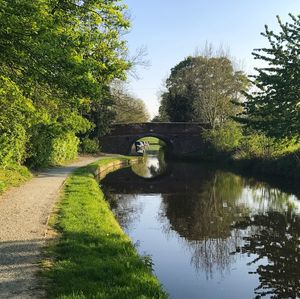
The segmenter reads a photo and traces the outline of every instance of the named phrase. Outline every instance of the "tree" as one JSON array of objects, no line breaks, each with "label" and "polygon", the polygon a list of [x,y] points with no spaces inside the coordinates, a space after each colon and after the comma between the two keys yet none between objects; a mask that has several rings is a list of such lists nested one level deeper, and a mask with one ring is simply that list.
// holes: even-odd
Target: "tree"
[{"label": "tree", "polygon": [[171,74],[166,82],[167,92],[162,95],[160,114],[162,115],[166,114],[170,121],[193,121],[209,123],[214,128],[221,125],[238,112],[238,106],[233,103],[240,100],[241,92],[247,88],[247,78],[241,71],[235,71],[232,63],[228,57],[222,55],[218,57],[204,56],[191,56],[182,61],[171,70]]},{"label": "tree", "polygon": [[129,22],[124,17],[123,13],[124,7],[118,4],[116,0],[110,1],[100,0],[96,1],[54,0],[21,1],[13,0],[1,0],[0,25],[0,42],[1,46],[0,57],[2,74],[13,80],[29,94],[34,87],[38,85],[51,90],[52,94],[63,97],[65,101],[75,98],[97,98],[102,91],[102,86],[116,77],[124,77],[124,71],[128,69],[128,62],[124,59],[126,50],[126,43],[120,37],[121,32],[129,28]]},{"label": "tree", "polygon": [[[43,154],[51,155],[50,144],[57,144],[58,140],[65,142],[72,139],[72,149],[76,149],[78,142],[75,134],[81,133],[92,127],[96,127],[97,133],[105,131],[112,120],[110,116],[110,93],[108,92],[111,81],[117,78],[124,79],[131,63],[127,58],[127,49],[126,42],[122,37],[123,33],[128,29],[130,24],[125,15],[126,7],[117,0],[37,0],[33,1],[23,0],[0,0],[0,101],[0,106],[6,107],[6,99],[13,98],[16,104],[10,105],[13,111],[11,123],[18,123],[18,117],[29,103],[33,106],[30,115],[24,114],[27,118],[17,126],[23,126],[25,136],[21,136],[27,143],[21,152],[26,148],[28,152],[22,156],[32,156],[31,164],[37,166],[36,160],[47,161],[48,157],[38,157]],[[14,135],[6,133],[12,131],[6,121],[6,112],[1,108],[0,113],[0,132],[1,138],[6,134],[6,139]],[[8,161],[10,157],[4,157],[5,151],[18,162],[24,159],[0,145],[0,161]],[[14,144],[14,140],[5,140],[6,144]],[[18,129],[19,134],[22,130]]]},{"label": "tree", "polygon": [[115,122],[120,123],[137,123],[148,122],[149,120],[149,114],[144,103],[141,99],[135,98],[129,95],[124,95],[124,97],[120,98],[116,103],[114,106],[114,111],[115,109],[116,115]]},{"label": "tree", "polygon": [[118,123],[138,123],[145,122],[149,121],[150,117],[146,107],[142,100],[137,98],[130,94],[123,83],[119,81],[115,81],[111,88],[111,97],[113,102],[112,109],[115,113],[115,117],[114,121]]},{"label": "tree", "polygon": [[244,104],[245,111],[239,118],[240,121],[257,130],[264,132],[269,136],[278,137],[298,137],[300,132],[300,42],[300,16],[294,16],[290,13],[291,23],[283,23],[277,15],[281,31],[276,34],[265,25],[265,32],[261,34],[268,39],[269,45],[267,48],[255,49],[253,54],[255,59],[261,60],[262,62],[267,63],[266,67],[256,68],[257,74],[253,76],[252,83],[254,86],[254,91],[247,94],[247,100]]}]

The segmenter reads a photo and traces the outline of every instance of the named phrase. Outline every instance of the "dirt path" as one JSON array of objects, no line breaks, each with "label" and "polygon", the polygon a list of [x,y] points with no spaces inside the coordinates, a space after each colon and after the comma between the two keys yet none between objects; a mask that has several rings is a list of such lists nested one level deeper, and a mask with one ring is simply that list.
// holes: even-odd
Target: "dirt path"
[{"label": "dirt path", "polygon": [[31,180],[19,188],[13,188],[0,197],[0,298],[44,298],[44,292],[40,287],[35,274],[38,270],[37,264],[40,259],[46,230],[47,220],[53,206],[59,194],[59,190],[67,176],[76,168],[90,163],[100,158],[90,157],[81,157],[78,161],[65,167],[51,169],[41,172]]}]

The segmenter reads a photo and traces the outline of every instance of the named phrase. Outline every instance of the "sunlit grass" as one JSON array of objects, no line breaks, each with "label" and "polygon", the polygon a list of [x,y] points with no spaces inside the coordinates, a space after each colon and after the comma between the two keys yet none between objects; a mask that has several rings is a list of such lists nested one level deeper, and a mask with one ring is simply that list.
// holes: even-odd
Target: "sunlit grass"
[{"label": "sunlit grass", "polygon": [[47,287],[48,297],[53,298],[129,298],[166,298],[166,294],[162,290],[160,283],[152,273],[148,259],[140,257],[137,253],[129,238],[123,232],[110,209],[99,186],[92,173],[99,165],[104,165],[117,159],[106,159],[77,170],[67,179],[57,215],[55,221],[55,227],[60,233],[60,238],[49,245],[47,251],[47,255],[51,262],[45,263],[46,267],[43,273],[51,280]]},{"label": "sunlit grass", "polygon": [[150,137],[144,137],[138,140],[140,140],[146,142],[150,143],[149,144],[149,147],[146,149],[149,151],[159,151],[164,144],[165,143],[161,140],[155,137],[154,137],[148,136]]}]

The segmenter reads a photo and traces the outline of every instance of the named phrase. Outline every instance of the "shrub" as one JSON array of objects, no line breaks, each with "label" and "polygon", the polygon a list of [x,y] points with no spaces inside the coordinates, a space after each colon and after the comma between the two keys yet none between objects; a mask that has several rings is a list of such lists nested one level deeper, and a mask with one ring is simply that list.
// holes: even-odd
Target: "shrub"
[{"label": "shrub", "polygon": [[83,153],[89,153],[91,154],[96,153],[100,151],[100,148],[99,143],[97,139],[91,139],[86,137],[82,139],[80,143],[80,151]]},{"label": "shrub", "polygon": [[289,154],[290,153],[294,153],[299,149],[300,145],[297,140],[277,139],[271,138],[261,133],[255,132],[248,133],[248,134],[244,136],[241,141],[240,148],[239,152],[235,156],[235,158],[243,158],[250,159],[254,158],[269,159],[276,159]]},{"label": "shrub", "polygon": [[241,140],[240,150],[238,154],[239,158],[263,158],[270,157],[273,146],[273,140],[260,133],[252,133],[243,137],[242,142]]},{"label": "shrub", "polygon": [[10,130],[6,130],[6,132],[1,134],[0,139],[0,164],[2,167],[6,167],[13,163],[21,164],[25,158],[26,148],[27,136],[25,130],[22,126],[17,126]]},{"label": "shrub", "polygon": [[0,166],[6,167],[12,163],[16,163],[20,164],[25,160],[26,144],[28,137],[26,133],[31,124],[31,113],[35,111],[30,100],[23,96],[16,84],[7,78],[0,76]]},{"label": "shrub", "polygon": [[75,159],[77,155],[79,140],[76,136],[74,132],[64,132],[60,129],[54,124],[50,125],[42,124],[37,124],[33,129],[31,134],[30,147],[30,151],[31,155],[27,160],[27,164],[31,167],[44,167],[50,165],[59,165],[66,161]]},{"label": "shrub", "polygon": [[203,138],[210,143],[215,150],[219,152],[230,152],[234,150],[239,147],[241,141],[243,136],[242,134],[242,130],[241,126],[234,122],[228,122],[221,127],[214,129],[210,130],[206,130],[203,134]]},{"label": "shrub", "polygon": [[49,158],[49,164],[54,165],[59,165],[67,161],[73,160],[77,158],[79,139],[74,135],[76,134],[72,132],[68,132],[63,134],[58,137],[54,138],[52,142],[51,154]]}]

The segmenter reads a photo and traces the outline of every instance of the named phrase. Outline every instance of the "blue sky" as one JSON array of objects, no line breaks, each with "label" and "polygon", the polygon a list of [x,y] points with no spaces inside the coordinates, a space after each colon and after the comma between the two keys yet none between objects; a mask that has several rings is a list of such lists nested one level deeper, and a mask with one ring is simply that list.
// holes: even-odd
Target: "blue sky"
[{"label": "blue sky", "polygon": [[196,48],[203,48],[206,42],[212,43],[217,49],[221,43],[225,48],[229,48],[232,56],[243,64],[243,69],[250,74],[254,68],[259,62],[253,60],[251,53],[253,49],[266,45],[266,40],[260,34],[263,30],[266,23],[271,29],[278,30],[276,15],[279,15],[283,21],[289,20],[288,13],[300,14],[300,0],[178,0],[123,0],[128,5],[132,22],[132,29],[125,37],[128,41],[129,50],[133,54],[137,48],[147,47],[147,58],[150,62],[150,66],[146,69],[138,68],[139,81],[130,77],[130,89],[135,95],[144,100],[152,116],[156,114],[159,104],[158,94],[164,80],[169,75],[170,69],[187,56],[194,53]]}]

